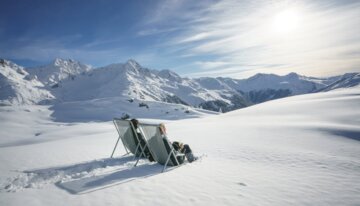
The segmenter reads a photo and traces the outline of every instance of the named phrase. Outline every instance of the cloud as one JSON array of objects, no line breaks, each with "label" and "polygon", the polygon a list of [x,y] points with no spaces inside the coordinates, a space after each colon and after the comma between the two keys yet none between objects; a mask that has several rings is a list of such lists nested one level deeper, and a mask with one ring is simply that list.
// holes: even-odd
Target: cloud
[{"label": "cloud", "polygon": [[[359,33],[360,17],[360,1],[352,1],[331,0],[323,1],[296,1],[278,0],[274,1],[204,0],[200,1],[182,0],[175,0],[163,1],[154,1],[146,7],[138,7],[134,10],[129,10],[129,15],[137,14],[135,19],[130,18],[125,21],[118,21],[120,15],[109,13],[106,17],[112,20],[102,24],[101,29],[91,29],[87,32],[77,30],[80,34],[67,35],[74,31],[52,34],[40,30],[32,30],[33,34],[27,32],[1,39],[0,55],[6,58],[38,60],[45,61],[56,57],[73,58],[96,66],[114,62],[124,61],[128,58],[135,58],[142,64],[149,65],[154,68],[172,68],[180,74],[210,76],[219,75],[239,77],[256,72],[281,74],[291,72],[297,72],[301,74],[324,76],[360,70],[360,37]],[[291,31],[279,32],[274,29],[274,19],[277,14],[289,10],[295,10],[299,18],[298,27]],[[118,26],[113,22],[119,22],[129,24]],[[0,27],[0,35],[7,32]],[[141,12],[142,17],[137,15]]]},{"label": "cloud", "polygon": [[182,39],[180,42],[179,40],[180,45],[182,43],[186,43],[202,40],[207,38],[212,35],[209,34],[211,33],[206,32],[202,32],[197,34],[196,34],[192,36],[186,37],[188,38]]},{"label": "cloud", "polygon": [[215,69],[221,67],[227,66],[232,63],[221,61],[199,61],[194,63],[199,66],[202,69],[206,70]]},{"label": "cloud", "polygon": [[[177,35],[167,41],[166,47],[183,48],[174,51],[179,57],[194,59],[193,68],[199,67],[202,71],[194,70],[192,74],[196,76],[202,75],[227,74],[232,75],[236,73],[240,74],[245,71],[250,74],[249,70],[258,71],[267,71],[275,73],[295,72],[308,75],[327,75],[338,74],[355,70],[360,71],[360,37],[358,27],[360,23],[360,2],[352,2],[345,4],[340,1],[319,1],[315,2],[309,1],[294,2],[284,1],[271,2],[267,1],[246,1],[224,0],[204,7],[196,12],[191,11],[184,14],[187,18],[181,25],[185,25]],[[296,10],[299,16],[299,26],[293,31],[278,33],[273,27],[276,14],[290,9]],[[199,61],[195,59],[206,59],[208,55],[212,57],[212,61]],[[206,14],[202,18],[197,14]]]},{"label": "cloud", "polygon": [[177,28],[173,27],[175,28],[168,28],[164,29],[154,28],[142,30],[138,31],[137,34],[139,36],[144,36],[157,35],[157,34],[173,32],[179,29]]}]

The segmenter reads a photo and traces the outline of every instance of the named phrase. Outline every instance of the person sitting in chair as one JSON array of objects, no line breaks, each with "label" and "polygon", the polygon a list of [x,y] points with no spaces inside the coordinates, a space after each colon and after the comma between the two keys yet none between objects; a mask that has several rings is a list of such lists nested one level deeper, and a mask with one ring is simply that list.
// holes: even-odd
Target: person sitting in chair
[{"label": "person sitting in chair", "polygon": [[198,159],[194,156],[190,147],[188,144],[184,144],[180,142],[176,141],[172,142],[167,138],[167,134],[165,125],[162,122],[160,125],[160,132],[164,139],[165,138],[173,147],[175,151],[185,154],[186,159],[191,163],[192,162]]}]

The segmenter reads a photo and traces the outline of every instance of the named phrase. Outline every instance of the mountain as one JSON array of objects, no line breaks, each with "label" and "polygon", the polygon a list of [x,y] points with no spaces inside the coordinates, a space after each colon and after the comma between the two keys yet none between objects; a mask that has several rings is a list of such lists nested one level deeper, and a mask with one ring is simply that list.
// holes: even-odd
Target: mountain
[{"label": "mountain", "polygon": [[216,111],[220,109],[225,112],[255,104],[261,103],[267,101],[286,97],[296,95],[310,93],[314,92],[322,88],[339,79],[341,77],[321,78],[306,77],[293,73],[283,76],[272,74],[263,74],[259,73],[247,79],[220,78],[200,78],[196,80],[205,88],[220,89],[233,92],[232,99],[236,98],[238,101],[231,101],[231,105],[219,100],[201,103],[201,106],[206,109],[210,109]]},{"label": "mountain", "polygon": [[247,79],[239,80],[236,81],[236,85],[234,85],[236,89],[245,92],[256,91],[260,91],[265,89],[282,90],[286,90],[290,91],[292,95],[296,95],[301,94],[308,93],[313,91],[324,86],[325,85],[314,81],[306,77],[302,76],[295,73],[290,73],[290,74],[283,76],[272,74],[257,74]]},{"label": "mountain", "polygon": [[[290,96],[302,94],[311,93],[329,84],[328,78],[319,78],[307,77],[299,75],[295,73],[291,73],[287,75],[283,76],[272,74],[265,74],[259,73],[247,79],[243,79],[239,80],[228,78],[218,78],[222,81],[231,87],[239,92],[250,102],[254,104],[260,103],[271,100]],[[331,83],[339,78],[335,78],[329,82]]]},{"label": "mountain", "polygon": [[26,69],[27,72],[32,75],[37,77],[43,84],[48,85],[55,85],[63,80],[67,79],[68,78],[74,78],[76,75],[90,71],[92,69],[90,66],[86,65],[74,60],[70,59],[67,60],[59,58],[56,58],[52,63],[43,66]]},{"label": "mountain", "polygon": [[[56,99],[63,102],[72,101],[80,101],[103,98],[116,97],[120,96],[147,101],[158,101],[172,103],[178,103],[186,105],[197,106],[203,102],[219,100],[226,102],[230,105],[232,97],[236,94],[235,90],[229,90],[229,88],[207,88],[202,85],[200,81],[181,77],[172,71],[166,70],[159,71],[153,70],[143,67],[134,60],[130,60],[123,64],[114,64],[80,73],[78,72],[69,78],[62,78],[61,81],[56,81],[49,89]],[[49,78],[45,78],[45,84],[47,84]],[[41,70],[37,67],[37,71]],[[35,75],[36,72],[31,73]],[[53,75],[46,75],[51,77]]]},{"label": "mountain", "polygon": [[43,89],[44,85],[36,77],[32,77],[24,68],[9,61],[0,58],[0,105],[38,104],[46,103],[54,99],[54,97],[49,90]]},{"label": "mountain", "polygon": [[347,88],[356,86],[360,84],[360,73],[347,73],[343,75],[337,80],[325,87],[320,89],[319,91],[330,91],[336,89],[343,88]]},{"label": "mountain", "polygon": [[[55,103],[81,101],[87,101],[105,98],[111,98],[136,99],[140,101],[154,101],[181,104],[216,111],[226,112],[271,100],[296,95],[324,91],[351,86],[358,84],[358,74],[350,74],[327,78],[316,78],[303,76],[293,73],[283,76],[272,74],[257,74],[247,79],[217,78],[204,77],[200,78],[184,78],[170,70],[154,70],[142,66],[136,61],[131,59],[124,63],[118,63],[98,68],[93,68],[74,60],[58,58],[48,65],[25,69],[12,63],[6,68],[17,76],[15,79],[10,76],[10,72],[4,73],[1,80],[1,85],[18,84],[32,85],[37,92],[34,97],[23,89],[16,90],[1,86],[2,102],[9,104],[16,102],[26,104],[35,104],[49,102]],[[11,96],[23,96],[22,100],[15,101]],[[3,60],[9,64],[9,61]]]}]

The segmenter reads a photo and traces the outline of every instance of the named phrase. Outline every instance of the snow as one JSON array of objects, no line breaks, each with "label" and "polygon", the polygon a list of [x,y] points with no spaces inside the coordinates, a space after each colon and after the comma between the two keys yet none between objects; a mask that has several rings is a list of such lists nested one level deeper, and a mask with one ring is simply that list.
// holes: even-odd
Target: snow
[{"label": "snow", "polygon": [[[163,121],[167,123],[170,138],[187,143],[191,146],[197,156],[201,156],[200,160],[161,173],[162,166],[142,159],[138,167],[132,167],[135,162],[131,156],[123,157],[124,149],[119,146],[115,159],[108,159],[118,136],[111,121],[102,119],[90,121],[93,117],[75,119],[79,115],[74,111],[67,111],[74,107],[63,104],[56,109],[40,105],[10,106],[0,107],[0,205],[170,205],[337,205],[360,205],[360,118],[360,86],[351,88],[335,90],[331,92],[302,95],[271,101],[220,115],[201,115],[196,118],[173,121],[182,117],[164,120],[151,120],[158,115],[155,108],[153,115],[141,116],[144,112],[140,110],[134,114],[149,121]],[[99,99],[96,107],[82,101],[84,108],[89,107],[89,113],[101,103],[109,102],[109,99]],[[64,118],[56,119],[55,111],[67,113]],[[109,113],[110,108],[105,104],[103,108],[104,113]],[[167,105],[160,105],[156,107],[166,109]],[[160,114],[160,119],[167,116]]]},{"label": "snow", "polygon": [[60,82],[72,76],[76,76],[76,75],[90,71],[92,69],[91,66],[85,65],[77,61],[71,59],[65,60],[67,59],[56,58],[53,62],[47,65],[42,66],[28,69],[27,70],[31,75],[36,76],[42,82],[46,85],[52,85]]},{"label": "snow", "polygon": [[360,74],[358,73],[347,73],[342,76],[336,81],[321,89],[319,90],[322,91],[329,91],[340,88],[346,88],[355,86],[360,84]]},{"label": "snow", "polygon": [[98,69],[93,69],[88,66],[73,60],[56,59],[53,63],[40,67],[26,69],[32,76],[38,78],[55,97],[57,101],[63,102],[68,101],[90,100],[100,98],[119,97],[119,96],[150,101],[163,101],[166,97],[175,95],[190,105],[196,106],[205,101],[219,99],[227,100],[220,96],[225,92],[221,89],[210,89],[202,88],[195,80],[182,78],[175,73],[169,70],[156,71],[143,67],[134,60],[129,60],[125,63],[112,64]]},{"label": "snow", "polygon": [[[119,97],[150,101],[171,101],[175,103],[181,102],[195,107],[216,101],[223,103],[224,110],[238,108],[281,97],[323,91],[328,91],[337,88],[355,86],[359,84],[359,78],[350,79],[347,75],[327,78],[316,78],[301,76],[295,73],[282,76],[271,74],[258,74],[247,79],[215,78],[204,77],[196,79],[184,78],[169,70],[156,71],[142,66],[134,60],[129,60],[125,63],[118,63],[99,68],[94,68],[74,60],[57,58],[50,64],[33,68],[24,68],[4,59],[0,59],[0,105],[25,104],[49,104],[78,101],[88,101],[103,98]],[[218,111],[217,107],[208,109]]]},{"label": "snow", "polygon": [[[118,97],[114,97],[112,98],[104,98],[85,101],[81,101],[65,102],[57,104],[49,108],[54,111],[51,115],[55,121],[62,122],[73,122],[108,121],[115,117],[121,118],[124,114],[128,114],[130,118],[139,117],[151,119],[158,119],[171,120],[202,117],[219,113],[201,109],[189,107],[182,105],[151,101],[142,101],[135,99],[126,99]],[[138,106],[141,104],[145,105],[142,107]]]},{"label": "snow", "polygon": [[319,80],[315,81],[311,78],[301,76],[295,73],[290,73],[284,76],[280,76],[273,74],[264,74],[260,73],[253,76],[247,79],[237,81],[237,86],[239,90],[246,92],[253,91],[257,91],[265,89],[287,89],[291,91],[293,95],[303,94],[311,92],[315,90],[324,86],[324,84],[319,82]]},{"label": "snow", "polygon": [[0,68],[0,105],[9,105],[30,104],[34,104],[41,103],[46,100],[49,101],[55,97],[48,91],[41,88],[44,86],[37,78],[31,77],[27,71],[22,67],[15,64],[9,61],[1,59]]}]

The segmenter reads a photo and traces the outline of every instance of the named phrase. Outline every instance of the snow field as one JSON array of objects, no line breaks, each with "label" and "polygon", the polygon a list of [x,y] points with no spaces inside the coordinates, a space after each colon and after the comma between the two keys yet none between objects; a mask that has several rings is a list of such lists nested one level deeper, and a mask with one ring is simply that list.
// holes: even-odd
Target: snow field
[{"label": "snow field", "polygon": [[[1,180],[0,201],[1,205],[135,205],[300,205],[360,205],[360,163],[359,120],[360,87],[355,88],[293,97],[265,103],[221,115],[167,122],[169,137],[189,144],[196,154],[203,156],[199,161],[160,173],[162,166],[142,160],[138,167],[132,168],[134,162],[131,157],[120,157],[125,151],[119,146],[115,159],[108,159],[118,135],[111,122],[85,122],[62,123],[51,120],[49,110],[33,110],[31,117],[23,118],[21,124],[12,124],[24,112],[16,109],[8,112],[1,109],[1,120],[6,123],[1,125],[1,137],[6,134],[12,134],[11,138],[1,138],[0,161],[0,174]],[[24,143],[17,140],[39,138],[39,141]],[[26,123],[35,129],[22,129]],[[41,135],[33,135],[40,131]]]}]

